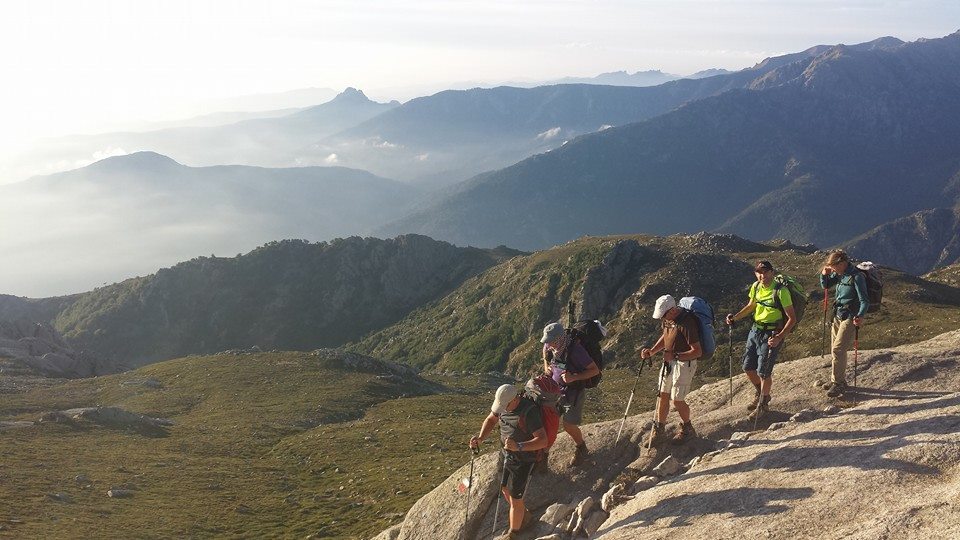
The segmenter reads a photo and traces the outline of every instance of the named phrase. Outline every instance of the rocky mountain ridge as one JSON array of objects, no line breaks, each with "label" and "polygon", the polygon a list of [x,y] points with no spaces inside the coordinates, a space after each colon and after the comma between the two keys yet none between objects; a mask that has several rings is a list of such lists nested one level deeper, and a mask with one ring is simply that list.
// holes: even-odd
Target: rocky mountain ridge
[{"label": "rocky mountain ridge", "polygon": [[848,251],[851,255],[860,257],[869,256],[877,263],[897,267],[918,275],[960,262],[960,207],[952,209],[940,208],[921,211],[880,226],[850,241]]},{"label": "rocky mountain ridge", "polygon": [[[0,313],[39,316],[32,321],[51,325],[64,336],[65,343],[99,357],[105,365],[134,367],[164,359],[256,346],[262,349],[312,350],[318,347],[337,346],[392,323],[411,310],[457,287],[462,281],[519,252],[507,249],[491,250],[460,248],[420,236],[404,236],[389,240],[354,237],[319,243],[300,241],[273,242],[242,256],[228,258],[200,257],[145,277],[136,278],[63,299],[34,301],[12,297],[0,298]],[[27,309],[31,306],[48,304],[57,309]]]},{"label": "rocky mountain ridge", "polygon": [[[877,47],[833,46],[777,62],[743,86],[697,100],[653,118],[577,138],[550,152],[532,157],[506,168],[476,176],[378,233],[415,232],[458,243],[483,246],[503,243],[523,249],[539,249],[585,235],[625,234],[637,231],[658,234],[712,230],[760,239],[783,238],[825,246],[841,243],[887,221],[927,208],[953,203],[960,193],[956,190],[958,124],[954,119],[960,111],[960,32],[945,37],[896,45],[883,39]],[[725,80],[738,74],[691,82]],[[853,196],[838,198],[838,189]]]}]

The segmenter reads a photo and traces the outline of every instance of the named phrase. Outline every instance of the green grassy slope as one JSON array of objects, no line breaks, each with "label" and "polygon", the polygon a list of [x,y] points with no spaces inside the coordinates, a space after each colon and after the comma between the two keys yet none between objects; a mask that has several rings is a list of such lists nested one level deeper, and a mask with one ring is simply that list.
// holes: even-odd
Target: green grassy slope
[{"label": "green grassy slope", "polygon": [[[612,332],[604,345],[614,363],[635,366],[638,347],[654,342],[660,331],[650,314],[656,298],[663,294],[704,296],[716,309],[720,347],[713,361],[700,366],[707,374],[727,375],[728,338],[722,316],[745,305],[756,260],[769,258],[780,271],[798,277],[809,293],[810,303],[805,317],[781,356],[786,360],[820,353],[822,299],[817,276],[825,254],[782,244],[761,245],[730,236],[680,235],[668,237],[628,236],[581,239],[553,249],[510,260],[471,279],[449,295],[414,312],[394,326],[368,336],[351,348],[374,356],[442,371],[449,370],[485,371],[493,369],[524,373],[539,362],[539,335],[543,324],[566,317],[565,308],[568,300],[589,304],[587,316],[602,319]],[[871,314],[861,334],[861,347],[881,347],[920,340],[960,326],[960,289],[887,269],[884,304],[879,314]],[[739,347],[749,329],[745,321],[733,328],[734,358],[739,358]],[[637,242],[631,258],[613,258],[612,251],[623,248],[623,242]],[[620,273],[603,269],[620,263]]]}]

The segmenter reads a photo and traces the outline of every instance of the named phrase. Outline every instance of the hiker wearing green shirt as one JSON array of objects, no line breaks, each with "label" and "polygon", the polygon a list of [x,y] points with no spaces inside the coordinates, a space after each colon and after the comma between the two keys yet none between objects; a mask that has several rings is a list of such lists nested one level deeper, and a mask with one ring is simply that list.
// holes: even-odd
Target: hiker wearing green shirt
[{"label": "hiker wearing green shirt", "polygon": [[771,400],[772,372],[785,338],[791,331],[796,323],[796,317],[790,293],[786,286],[779,286],[774,280],[776,273],[770,261],[762,260],[755,267],[756,282],[750,288],[748,302],[738,313],[726,315],[726,323],[731,326],[734,321],[753,315],[753,324],[748,336],[743,357],[743,370],[756,389],[754,400],[746,408],[751,411],[750,418],[755,420],[767,412]]},{"label": "hiker wearing green shirt", "polygon": [[857,328],[863,325],[863,319],[869,307],[866,279],[862,272],[852,265],[848,256],[843,250],[835,250],[829,254],[822,269],[820,278],[821,286],[825,289],[836,286],[834,306],[834,315],[831,328],[831,346],[832,366],[831,383],[827,391],[827,397],[837,397],[843,395],[847,388],[845,376],[847,361],[847,352],[853,345]]}]

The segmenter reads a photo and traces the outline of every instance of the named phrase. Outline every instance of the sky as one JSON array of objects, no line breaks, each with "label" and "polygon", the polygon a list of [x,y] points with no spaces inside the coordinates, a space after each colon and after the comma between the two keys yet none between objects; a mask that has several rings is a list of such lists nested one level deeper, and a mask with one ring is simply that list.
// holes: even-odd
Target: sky
[{"label": "sky", "polygon": [[0,90],[0,154],[15,152],[38,137],[109,131],[147,120],[169,120],[216,110],[217,99],[311,87],[339,89],[353,85],[380,99],[405,98],[463,81],[543,80],[568,76],[591,76],[605,71],[658,69],[682,75],[713,67],[736,69],[750,66],[768,56],[801,50],[819,43],[856,43],[891,34],[906,40],[950,34],[960,25],[960,1],[715,1],[491,0],[473,1],[267,0],[162,0],[33,0],[3,4],[0,20],[0,67],[5,75]]}]

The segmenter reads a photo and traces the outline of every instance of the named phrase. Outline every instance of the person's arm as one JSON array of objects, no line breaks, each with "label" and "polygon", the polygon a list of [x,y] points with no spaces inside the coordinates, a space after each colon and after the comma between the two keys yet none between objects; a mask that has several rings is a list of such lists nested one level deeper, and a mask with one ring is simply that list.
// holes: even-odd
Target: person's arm
[{"label": "person's arm", "polygon": [[696,359],[702,356],[702,349],[701,344],[698,340],[697,342],[693,343],[688,350],[675,355],[674,358],[679,361],[684,361]]},{"label": "person's arm", "polygon": [[838,279],[837,274],[831,271],[828,267],[824,267],[821,272],[820,279],[821,288],[827,289],[835,285]]},{"label": "person's arm", "polygon": [[864,274],[858,270],[854,278],[854,283],[859,303],[859,309],[855,319],[861,319],[861,321],[854,321],[858,327],[869,307],[869,297],[867,291],[866,280]]},{"label": "person's arm", "polygon": [[545,375],[552,375],[552,371],[549,364],[549,360],[548,356],[551,356],[549,349],[545,345],[542,351],[542,355],[544,370]]},{"label": "person's arm", "polygon": [[547,447],[548,443],[548,439],[544,427],[534,431],[532,438],[526,441],[515,441],[512,439],[507,439],[504,446],[507,450],[514,451],[536,451]]},{"label": "person's arm", "polygon": [[732,325],[736,321],[746,317],[748,314],[752,314],[755,310],[757,304],[751,299],[744,307],[735,314],[732,315],[728,314],[726,320],[727,325]]},{"label": "person's arm", "polygon": [[560,375],[564,383],[568,384],[575,381],[589,379],[600,373],[600,370],[596,363],[591,361],[584,371],[577,373],[573,373],[569,371],[565,371]]},{"label": "person's arm", "polygon": [[479,446],[479,443],[483,441],[489,434],[498,421],[498,416],[491,412],[483,421],[479,434],[476,436],[471,437],[469,444],[470,448],[475,448]]},{"label": "person's arm", "polygon": [[776,334],[769,337],[768,340],[768,345],[774,348],[778,347],[792,330],[796,323],[796,316],[794,307],[790,305],[788,306],[784,306],[784,310],[787,320],[782,330]]},{"label": "person's arm", "polygon": [[664,346],[664,336],[662,333],[655,345],[650,348],[645,348],[641,350],[641,358],[645,359],[650,357],[662,350]]}]

